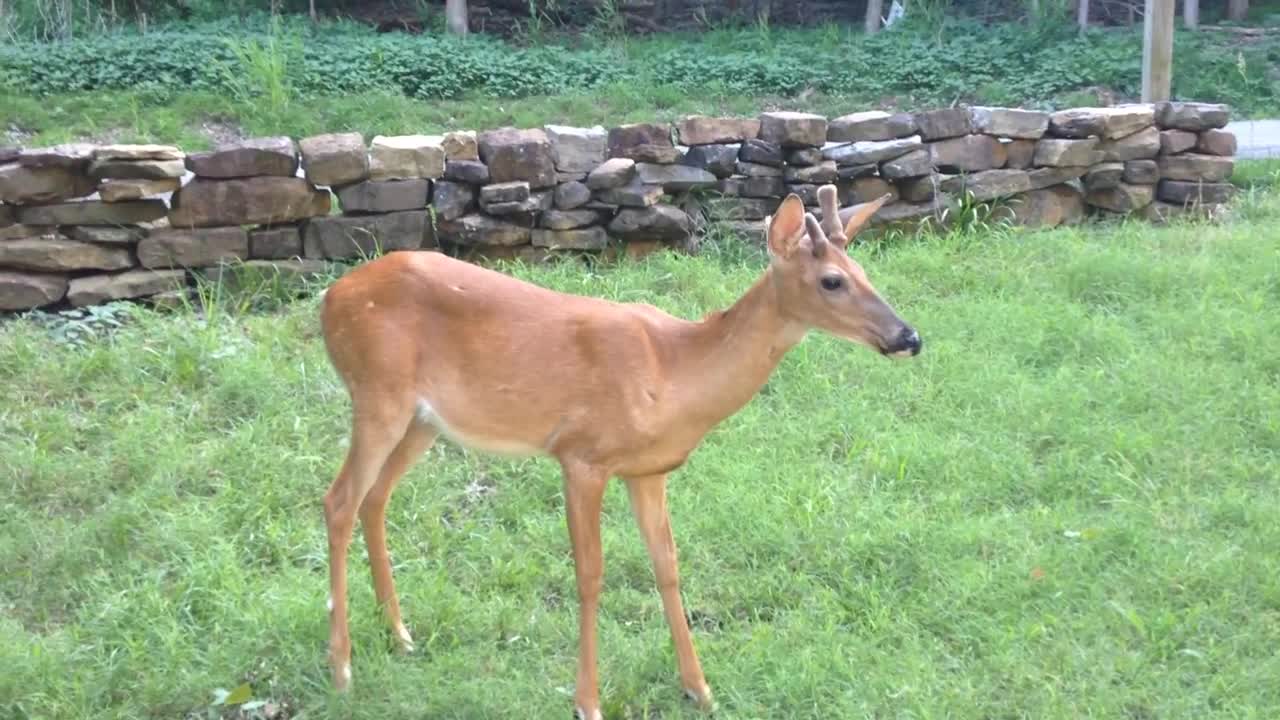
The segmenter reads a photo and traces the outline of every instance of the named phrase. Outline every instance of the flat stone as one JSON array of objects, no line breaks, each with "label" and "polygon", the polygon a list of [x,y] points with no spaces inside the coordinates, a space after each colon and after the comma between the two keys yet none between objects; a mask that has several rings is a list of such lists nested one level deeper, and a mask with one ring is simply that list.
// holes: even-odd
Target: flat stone
[{"label": "flat stone", "polygon": [[591,201],[591,192],[584,182],[567,182],[556,186],[553,197],[553,204],[557,209],[566,211],[581,207]]},{"label": "flat stone", "polygon": [[779,166],[773,166],[743,161],[739,161],[736,166],[736,174],[747,177],[782,177],[783,173],[783,168]]},{"label": "flat stone", "polygon": [[1155,187],[1150,185],[1133,185],[1121,183],[1114,187],[1105,189],[1088,191],[1085,197],[1085,201],[1088,205],[1119,213],[1126,213],[1142,209],[1153,201],[1155,194]]},{"label": "flat stone", "polygon": [[183,160],[185,156],[184,152],[177,146],[152,144],[114,144],[99,146],[94,149],[92,157],[96,161],[118,160],[133,161],[164,161]]},{"label": "flat stone", "polygon": [[1012,139],[1036,140],[1042,137],[1048,129],[1049,121],[1049,113],[1019,109],[976,106],[968,108],[972,132]]},{"label": "flat stone", "polygon": [[304,255],[309,258],[337,259],[373,256],[399,250],[415,250],[434,245],[426,210],[412,210],[377,215],[355,216],[328,216],[308,220],[303,229]]},{"label": "flat stone", "polygon": [[515,246],[529,244],[531,240],[531,227],[477,214],[473,214],[440,223],[438,229],[440,239],[457,245],[480,246]]},{"label": "flat stone", "polygon": [[64,275],[41,273],[25,273],[0,269],[0,311],[20,311],[34,309],[59,302],[67,294],[68,280]]},{"label": "flat stone", "polygon": [[897,184],[898,189],[901,199],[907,202],[914,203],[925,202],[935,197],[940,192],[941,183],[951,178],[949,175],[934,174],[926,176],[908,179]]},{"label": "flat stone", "polygon": [[1071,108],[1052,113],[1050,117],[1049,133],[1055,137],[1079,139],[1102,136],[1107,121],[1100,108]]},{"label": "flat stone", "polygon": [[1178,155],[1159,157],[1158,162],[1161,178],[1166,180],[1199,181],[1212,183],[1226,181],[1232,174],[1234,167],[1234,160],[1230,158],[1208,155],[1186,153]]},{"label": "flat stone", "polygon": [[997,217],[1005,217],[1015,224],[1030,228],[1048,228],[1079,223],[1084,217],[1085,206],[1082,193],[1071,185],[1060,184],[1048,188],[1033,190],[1013,196],[1006,204],[997,209]]},{"label": "flat stone", "polygon": [[186,273],[182,270],[165,270],[157,271],[144,269],[106,275],[96,275],[72,279],[67,290],[66,298],[73,307],[102,304],[114,300],[129,299],[149,296],[183,287],[186,282]]},{"label": "flat stone", "polygon": [[1230,157],[1235,155],[1237,151],[1237,141],[1234,133],[1216,129],[1210,129],[1200,133],[1195,147],[1197,152],[1203,154]]},{"label": "flat stone", "polygon": [[157,180],[110,179],[102,182],[98,188],[100,198],[105,202],[119,202],[144,199],[177,191],[181,185],[181,181],[176,177]]},{"label": "flat stone", "polygon": [[586,179],[589,173],[585,172],[566,173],[557,171],[557,183],[560,184],[571,182],[585,182]]},{"label": "flat stone", "polygon": [[488,165],[491,182],[498,183],[525,181],[534,189],[553,187],[556,181],[556,172],[550,141],[542,129],[522,129],[504,128],[481,133],[478,142],[481,159]]},{"label": "flat stone", "polygon": [[912,115],[903,113],[892,114],[881,111],[869,111],[839,116],[828,124],[827,142],[882,141],[906,137],[916,134],[918,130],[915,119]]},{"label": "flat stone", "polygon": [[438,179],[445,174],[446,157],[442,136],[412,135],[397,136],[375,136],[370,143],[368,165],[368,177],[375,181],[384,180]]},{"label": "flat stone", "polygon": [[740,151],[740,144],[709,144],[691,147],[681,160],[681,164],[707,171],[719,179],[731,176],[735,172],[737,159]]},{"label": "flat stone", "polygon": [[303,256],[303,245],[301,233],[298,227],[290,225],[258,228],[249,232],[249,257],[259,259],[287,259]]},{"label": "flat stone", "polygon": [[529,199],[532,190],[526,181],[517,181],[515,182],[498,183],[485,186],[480,189],[480,200],[482,204],[506,203],[511,202],[522,202]]},{"label": "flat stone", "polygon": [[651,186],[642,184],[638,178],[630,184],[620,187],[595,192],[595,198],[603,202],[625,207],[646,207],[658,204],[663,194],[662,186]]},{"label": "flat stone", "polygon": [[778,176],[770,177],[734,177],[721,180],[717,185],[717,190],[723,195],[731,197],[775,198],[782,198],[785,193],[785,187],[782,177]]},{"label": "flat stone", "polygon": [[312,217],[329,215],[333,199],[329,192],[315,189],[306,179],[295,177],[262,176],[227,180],[194,179],[172,196],[169,220],[172,227],[211,227],[254,224],[270,225],[287,223]]},{"label": "flat stone", "polygon": [[119,245],[124,246],[135,245],[147,235],[147,231],[137,226],[122,226],[106,225],[102,226],[86,225],[76,225],[62,228],[62,232],[69,238],[76,241],[106,245]]},{"label": "flat stone", "polygon": [[463,216],[475,208],[476,193],[473,187],[467,184],[448,181],[437,181],[434,185],[431,205],[440,220],[454,220]]},{"label": "flat stone", "polygon": [[106,246],[76,241],[53,235],[0,242],[0,267],[47,272],[63,272],[87,270],[114,270],[128,268],[133,264],[128,247]]},{"label": "flat stone", "polygon": [[530,216],[551,209],[553,204],[553,191],[548,190],[531,193],[525,200],[497,202],[490,203],[485,201],[482,195],[480,202],[481,209],[488,214],[498,216],[507,216],[511,215]]},{"label": "flat stone", "polygon": [[602,126],[580,128],[555,125],[545,125],[544,130],[551,145],[554,164],[557,172],[588,173],[606,159],[608,134]]},{"label": "flat stone", "polygon": [[162,200],[138,200],[134,201],[107,203],[100,201],[82,201],[18,208],[18,218],[21,223],[31,225],[131,225],[164,217],[168,209]]},{"label": "flat stone", "polygon": [[1149,126],[1130,135],[1115,139],[1104,140],[1098,145],[1098,149],[1102,154],[1105,162],[1122,162],[1130,160],[1155,158],[1159,154],[1161,146],[1160,132],[1153,126]]},{"label": "flat stone", "polygon": [[1007,158],[1005,149],[997,138],[987,135],[967,135],[928,144],[928,148],[933,166],[945,172],[972,172],[998,168],[1005,165]]},{"label": "flat stone", "polygon": [[985,201],[1032,190],[1029,175],[1026,171],[1009,169],[991,169],[968,174],[956,176],[943,181],[940,186],[942,192],[957,195],[966,192],[970,193],[976,201]]},{"label": "flat stone", "polygon": [[298,147],[292,138],[285,136],[272,136],[233,141],[220,144],[212,151],[186,155],[185,167],[198,177],[224,179],[258,176],[271,176],[294,177],[299,167]]},{"label": "flat stone", "polygon": [[714,186],[717,181],[715,176],[707,171],[686,165],[661,165],[646,163],[637,163],[636,168],[639,182],[645,185],[652,185],[661,186],[665,192],[678,192],[691,190],[697,188]]},{"label": "flat stone", "polygon": [[675,124],[676,134],[680,143],[687,146],[695,146],[730,143],[737,143],[758,137],[761,123],[759,119],[729,118],[718,118],[702,116],[690,116],[682,119]]},{"label": "flat stone", "polygon": [[1040,189],[1067,182],[1080,178],[1087,172],[1089,166],[1068,166],[1066,167],[1055,167],[1039,168],[1029,171],[1029,177],[1032,189]]},{"label": "flat stone", "polygon": [[709,217],[718,221],[755,221],[762,220],[777,210],[781,200],[770,198],[725,197],[712,200],[705,206]]},{"label": "flat stone", "polygon": [[444,178],[451,181],[479,185],[490,183],[490,175],[488,166],[479,161],[461,160],[456,161],[450,160],[445,164]]},{"label": "flat stone", "polygon": [[1084,186],[1086,190],[1091,191],[1108,189],[1116,187],[1121,183],[1125,168],[1124,163],[1116,162],[1109,162],[1096,165],[1089,168],[1084,177]]},{"label": "flat stone", "polygon": [[214,265],[224,261],[241,260],[249,258],[249,235],[242,227],[224,227],[160,230],[151,233],[138,244],[137,252],[139,263],[146,268],[159,268],[182,267],[193,268]]},{"label": "flat stone", "polygon": [[369,178],[369,154],[364,144],[363,136],[359,133],[330,133],[304,138],[299,144],[302,159],[301,165],[308,181],[315,185],[335,188]]},{"label": "flat stone", "polygon": [[1146,128],[1154,129],[1155,117],[1155,106],[1151,104],[1127,104],[1101,109],[1104,119],[1104,125],[1102,134],[1104,139],[1113,140],[1132,135]]},{"label": "flat stone", "polygon": [[1147,159],[1140,160],[1132,160],[1124,162],[1124,170],[1122,176],[1124,182],[1132,184],[1156,184],[1160,178],[1159,167],[1156,161]]},{"label": "flat stone", "polygon": [[896,187],[880,177],[865,177],[837,183],[838,199],[839,205],[846,206],[870,202],[886,194],[892,195],[891,203],[899,199],[899,192]]},{"label": "flat stone", "polygon": [[921,136],[913,136],[906,138],[884,141],[855,142],[843,145],[829,146],[823,149],[824,158],[835,161],[839,165],[861,165],[882,162],[895,159],[922,147]]},{"label": "flat stone", "polygon": [[967,108],[957,107],[915,113],[914,117],[920,138],[926,141],[936,141],[966,135],[972,132],[969,112]]},{"label": "flat stone", "polygon": [[1100,141],[1096,138],[1081,139],[1077,140],[1044,138],[1038,141],[1032,163],[1039,167],[1067,167],[1088,166],[1101,162],[1102,154],[1096,149]]},{"label": "flat stone", "polygon": [[[837,165],[837,171],[839,180],[849,180],[876,175],[880,169],[880,165],[872,163],[857,165]],[[918,150],[903,156],[904,158],[918,152],[924,152],[924,159],[928,159],[928,151]],[[916,156],[917,161],[921,156]]]},{"label": "flat stone", "polygon": [[1198,141],[1198,135],[1192,131],[1176,130],[1160,130],[1160,155],[1168,155],[1182,153],[1195,147]]},{"label": "flat stone", "polygon": [[1155,195],[1162,201],[1179,205],[1194,204],[1211,204],[1228,202],[1237,191],[1236,187],[1229,183],[1208,183],[1164,179],[1159,182]]},{"label": "flat stone", "polygon": [[1159,125],[1165,129],[1177,129],[1195,132],[1225,127],[1229,120],[1229,107],[1223,104],[1188,102],[1164,102],[1159,104],[1157,111]]},{"label": "flat stone", "polygon": [[19,239],[55,234],[58,230],[55,226],[14,224],[0,227],[0,241]]},{"label": "flat stone", "polygon": [[740,146],[738,159],[744,162],[772,166],[781,166],[784,161],[783,149],[779,144],[761,139],[752,139],[743,142]]},{"label": "flat stone", "polygon": [[431,186],[430,180],[420,178],[416,179],[379,181],[371,180],[342,187],[337,193],[342,208],[345,213],[380,213],[419,209],[427,207]]},{"label": "flat stone", "polygon": [[1017,139],[1019,140],[1002,140],[1002,145],[1005,149],[1006,159],[1005,167],[1012,169],[1027,169],[1032,167],[1036,145],[1035,141]]},{"label": "flat stone", "polygon": [[14,224],[16,221],[12,207],[4,204],[0,204],[0,228],[2,228]]},{"label": "flat stone", "polygon": [[90,164],[88,173],[91,178],[98,180],[110,178],[115,179],[147,179],[154,180],[182,178],[186,170],[183,160],[167,160],[157,161],[147,160],[139,161],[117,160],[95,160]]},{"label": "flat stone", "polygon": [[92,159],[95,146],[91,144],[79,143],[68,143],[42,148],[29,148],[20,151],[17,160],[19,165],[30,168],[62,168],[74,171],[83,171]]},{"label": "flat stone", "polygon": [[587,187],[592,190],[606,190],[623,186],[631,182],[637,176],[636,161],[628,158],[611,158],[592,170],[588,175],[586,182]]},{"label": "flat stone", "polygon": [[609,238],[604,227],[597,226],[583,228],[558,230],[550,229],[534,229],[531,233],[531,243],[536,247],[567,250],[603,250],[608,244]]},{"label": "flat stone", "polygon": [[96,190],[96,184],[86,176],[72,169],[56,166],[28,167],[15,163],[0,165],[0,202],[18,205],[57,202],[90,195]]},{"label": "flat stone", "polygon": [[658,205],[641,209],[635,208],[623,208],[608,226],[608,233],[625,241],[636,240],[663,240],[675,242],[683,241],[689,238],[692,232],[692,224],[688,215],[678,208],[668,205]]},{"label": "flat stone", "polygon": [[786,153],[785,162],[786,165],[796,167],[809,167],[819,165],[824,161],[821,153],[821,149],[816,147],[795,148]]},{"label": "flat stone", "polygon": [[828,121],[824,116],[808,113],[789,111],[762,112],[759,119],[759,139],[775,143],[785,148],[804,147],[808,146],[821,147],[827,140]]},{"label": "flat stone", "polygon": [[787,166],[784,172],[784,180],[789,183],[816,184],[834,183],[838,179],[837,164],[833,161],[827,160],[815,165],[803,167]]},{"label": "flat stone", "polygon": [[607,140],[608,154],[610,158],[627,158],[640,162],[666,164],[675,162],[680,158],[671,138],[672,129],[670,125],[657,123],[636,123],[619,126],[609,129]]},{"label": "flat stone", "polygon": [[6,164],[12,162],[17,162],[21,154],[21,148],[14,146],[0,146],[0,164]]},{"label": "flat stone", "polygon": [[465,130],[467,131],[454,131],[445,133],[441,138],[440,144],[445,153],[447,162],[460,161],[479,161],[477,134],[475,131]]},{"label": "flat stone", "polygon": [[581,228],[600,223],[605,219],[603,211],[589,209],[578,209],[574,210],[548,210],[542,214],[539,223],[540,227],[551,230],[567,230]]}]

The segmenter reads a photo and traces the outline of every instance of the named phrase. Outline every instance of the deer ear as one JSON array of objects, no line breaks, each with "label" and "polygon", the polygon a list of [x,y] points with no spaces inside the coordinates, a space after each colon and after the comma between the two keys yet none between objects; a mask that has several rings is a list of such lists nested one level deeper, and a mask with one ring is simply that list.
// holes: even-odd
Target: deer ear
[{"label": "deer ear", "polygon": [[777,211],[768,222],[767,233],[767,245],[771,255],[782,258],[789,258],[804,236],[805,220],[805,210],[801,199],[794,193],[788,195],[783,201]]},{"label": "deer ear", "polygon": [[846,238],[851,240],[882,206],[892,199],[892,195],[887,193],[874,200],[851,208],[843,231]]}]

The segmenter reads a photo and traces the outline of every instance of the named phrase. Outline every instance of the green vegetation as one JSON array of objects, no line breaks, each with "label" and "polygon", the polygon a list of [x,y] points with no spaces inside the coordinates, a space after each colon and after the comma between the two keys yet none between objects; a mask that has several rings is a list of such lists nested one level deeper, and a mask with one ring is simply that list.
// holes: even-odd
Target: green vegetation
[{"label": "green vegetation", "polygon": [[[417,132],[509,122],[520,124],[618,122],[721,109],[752,113],[767,105],[839,113],[878,107],[913,109],[964,102],[1049,108],[1098,102],[1099,88],[1122,99],[1135,97],[1140,79],[1140,32],[1129,28],[1098,29],[1081,35],[1062,23],[980,25],[960,20],[916,20],[873,37],[834,25],[812,30],[744,29],[636,38],[605,34],[566,38],[546,37],[523,47],[479,35],[468,38],[376,32],[353,23],[335,22],[314,26],[299,21],[253,19],[167,26],[145,33],[124,30],[61,43],[14,43],[0,48],[0,103],[31,144],[114,132],[124,139],[213,141],[204,125],[220,123],[250,134],[311,132],[352,128],[370,132]],[[1174,90],[1177,97],[1230,103],[1237,118],[1280,113],[1280,39],[1273,35],[1239,45],[1224,33],[1179,33]]]},{"label": "green vegetation", "polygon": [[[1034,233],[995,230],[865,245],[855,251],[876,283],[925,337],[925,353],[911,362],[894,362],[816,334],[789,355],[761,395],[712,434],[670,486],[686,599],[721,717],[1017,717],[1272,718],[1280,714],[1280,524],[1280,414],[1280,252],[1273,233],[1280,207],[1275,164],[1241,173],[1249,189],[1232,224],[1153,228],[1139,221]],[[246,314],[229,301],[198,314],[108,306],[71,333],[57,316],[0,325],[0,568],[0,717],[204,717],[217,692],[250,683],[249,696],[310,718],[557,717],[570,714],[576,625],[573,577],[556,468],[548,461],[499,461],[439,443],[401,485],[389,513],[393,562],[418,655],[395,657],[376,614],[360,540],[351,551],[355,692],[341,699],[327,691],[323,493],[341,461],[349,408],[318,339],[314,298]],[[608,718],[699,718],[680,696],[669,639],[648,564],[619,486],[605,500],[606,591],[600,617],[602,688]],[[652,303],[689,318],[726,305],[762,270],[759,250],[718,234],[699,258],[659,256],[586,271],[577,263],[508,269],[562,290]]]}]

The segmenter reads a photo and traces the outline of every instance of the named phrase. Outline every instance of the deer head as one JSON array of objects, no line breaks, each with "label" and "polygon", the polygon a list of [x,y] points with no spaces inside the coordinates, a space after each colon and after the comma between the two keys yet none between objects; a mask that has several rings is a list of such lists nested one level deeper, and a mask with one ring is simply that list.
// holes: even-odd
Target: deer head
[{"label": "deer head", "polygon": [[832,184],[819,188],[818,196],[823,218],[821,223],[811,214],[807,213],[799,197],[793,193],[783,201],[776,214],[766,219],[767,244],[782,311],[794,321],[864,345],[890,357],[917,356],[922,344],[918,333],[901,319],[874,289],[863,268],[845,252],[851,239],[892,196],[886,195],[857,207],[844,226],[840,226],[836,189]]}]

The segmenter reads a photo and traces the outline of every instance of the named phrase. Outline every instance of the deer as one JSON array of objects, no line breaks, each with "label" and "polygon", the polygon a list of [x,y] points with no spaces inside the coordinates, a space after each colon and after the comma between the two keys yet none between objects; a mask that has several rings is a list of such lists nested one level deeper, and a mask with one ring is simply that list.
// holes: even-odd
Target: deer
[{"label": "deer", "polygon": [[562,293],[435,251],[396,251],[357,266],[329,286],[320,305],[322,335],[328,357],[352,403],[350,441],[345,460],[323,499],[329,556],[329,666],[335,691],[348,692],[352,679],[347,607],[347,555],[357,517],[365,537],[376,603],[399,652],[412,653],[415,644],[403,621],[388,555],[384,517],[390,496],[409,468],[440,436],[478,452],[518,457],[544,457],[558,461],[577,588],[579,633],[574,703],[578,719],[599,720],[596,622],[603,582],[600,519],[604,489],[614,477],[625,482],[632,514],[648,551],[685,694],[704,711],[716,708],[691,636],[683,604],[666,491],[669,474],[681,467],[711,429],[746,405],[757,394],[787,352],[815,329],[895,358],[916,356],[923,346],[919,334],[885,301],[847,250],[851,240],[890,198],[889,194],[841,212],[833,184],[819,188],[821,222],[791,193],[763,223],[768,261],[765,270],[732,306],[690,322],[648,305]]}]

